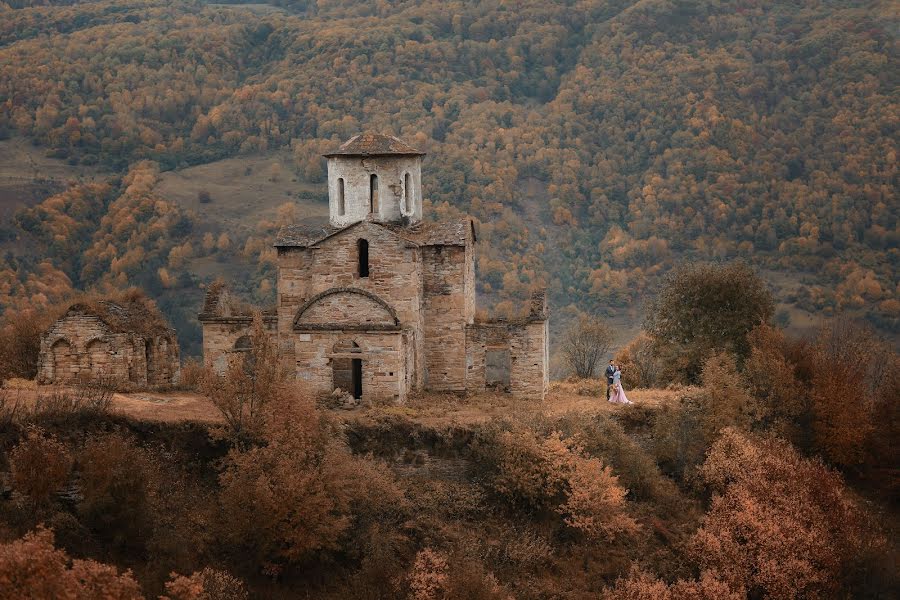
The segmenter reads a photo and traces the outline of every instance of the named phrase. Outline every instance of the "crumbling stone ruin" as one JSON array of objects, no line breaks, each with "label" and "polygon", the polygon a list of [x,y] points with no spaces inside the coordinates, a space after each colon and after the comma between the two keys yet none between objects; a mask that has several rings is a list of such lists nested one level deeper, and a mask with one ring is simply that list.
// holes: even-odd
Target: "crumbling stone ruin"
[{"label": "crumbling stone ruin", "polygon": [[[330,223],[326,225],[298,224],[281,229],[277,238],[277,306],[263,317],[286,367],[314,393],[327,395],[339,388],[357,399],[403,402],[412,391],[479,392],[495,386],[521,397],[543,398],[548,388],[548,313],[544,293],[534,294],[527,316],[518,320],[481,320],[475,318],[474,224],[470,218],[432,223],[422,221],[421,168],[423,153],[392,136],[361,133],[327,156]],[[231,355],[246,350],[251,318],[246,311],[235,310],[221,284],[209,288],[202,314],[204,361],[223,372]]]},{"label": "crumbling stone ruin", "polygon": [[93,378],[118,386],[139,388],[174,384],[179,372],[179,349],[176,336],[156,307],[140,293],[130,293],[120,300],[101,299],[73,304],[42,336],[38,365],[38,382],[42,384],[65,384]]}]

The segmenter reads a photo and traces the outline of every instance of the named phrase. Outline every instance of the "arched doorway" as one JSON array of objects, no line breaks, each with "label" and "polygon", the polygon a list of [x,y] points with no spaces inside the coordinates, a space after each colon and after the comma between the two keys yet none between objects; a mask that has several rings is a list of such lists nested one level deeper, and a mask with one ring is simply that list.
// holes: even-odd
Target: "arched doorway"
[{"label": "arched doorway", "polygon": [[101,339],[97,338],[90,341],[86,347],[86,352],[88,356],[88,365],[91,376],[100,376],[105,375],[109,367],[109,355],[107,343]]},{"label": "arched doorway", "polygon": [[351,340],[341,340],[334,345],[333,351],[336,356],[332,359],[333,381],[333,388],[347,392],[357,399],[362,398],[362,358],[354,358],[352,354],[361,353],[361,349],[357,343]]},{"label": "arched doorway", "polygon": [[76,369],[75,356],[70,343],[64,339],[59,339],[52,345],[51,349],[53,360],[53,370],[52,381],[55,383],[62,383],[72,378],[76,373]]}]

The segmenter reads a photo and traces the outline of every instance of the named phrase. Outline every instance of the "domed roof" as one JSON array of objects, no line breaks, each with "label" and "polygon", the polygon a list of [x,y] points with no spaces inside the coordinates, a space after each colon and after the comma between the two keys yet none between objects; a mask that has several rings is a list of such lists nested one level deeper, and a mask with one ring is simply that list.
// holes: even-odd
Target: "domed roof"
[{"label": "domed roof", "polygon": [[324,155],[325,157],[344,156],[382,156],[389,155],[412,156],[422,156],[426,154],[410,146],[395,136],[386,135],[370,132],[366,132],[355,136],[346,141],[335,151]]}]

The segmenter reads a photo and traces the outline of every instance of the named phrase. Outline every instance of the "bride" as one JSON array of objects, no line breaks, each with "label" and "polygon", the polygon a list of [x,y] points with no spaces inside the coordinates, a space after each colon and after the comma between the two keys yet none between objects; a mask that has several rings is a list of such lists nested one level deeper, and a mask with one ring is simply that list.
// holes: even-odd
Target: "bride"
[{"label": "bride", "polygon": [[609,400],[610,403],[621,404],[633,404],[626,396],[621,381],[621,372],[620,367],[616,364],[613,376],[613,388]]}]

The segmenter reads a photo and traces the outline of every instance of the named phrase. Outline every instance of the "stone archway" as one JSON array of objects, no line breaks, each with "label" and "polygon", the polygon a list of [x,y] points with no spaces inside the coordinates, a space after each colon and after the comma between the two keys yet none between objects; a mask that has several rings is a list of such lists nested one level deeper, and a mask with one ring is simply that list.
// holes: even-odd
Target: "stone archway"
[{"label": "stone archway", "polygon": [[57,383],[62,383],[74,378],[77,373],[77,357],[71,344],[65,338],[61,338],[52,344],[51,350],[53,365],[52,382]]},{"label": "stone archway", "polygon": [[95,338],[88,342],[85,348],[89,372],[90,375],[95,377],[107,374],[109,370],[109,347],[106,341],[99,338]]}]

